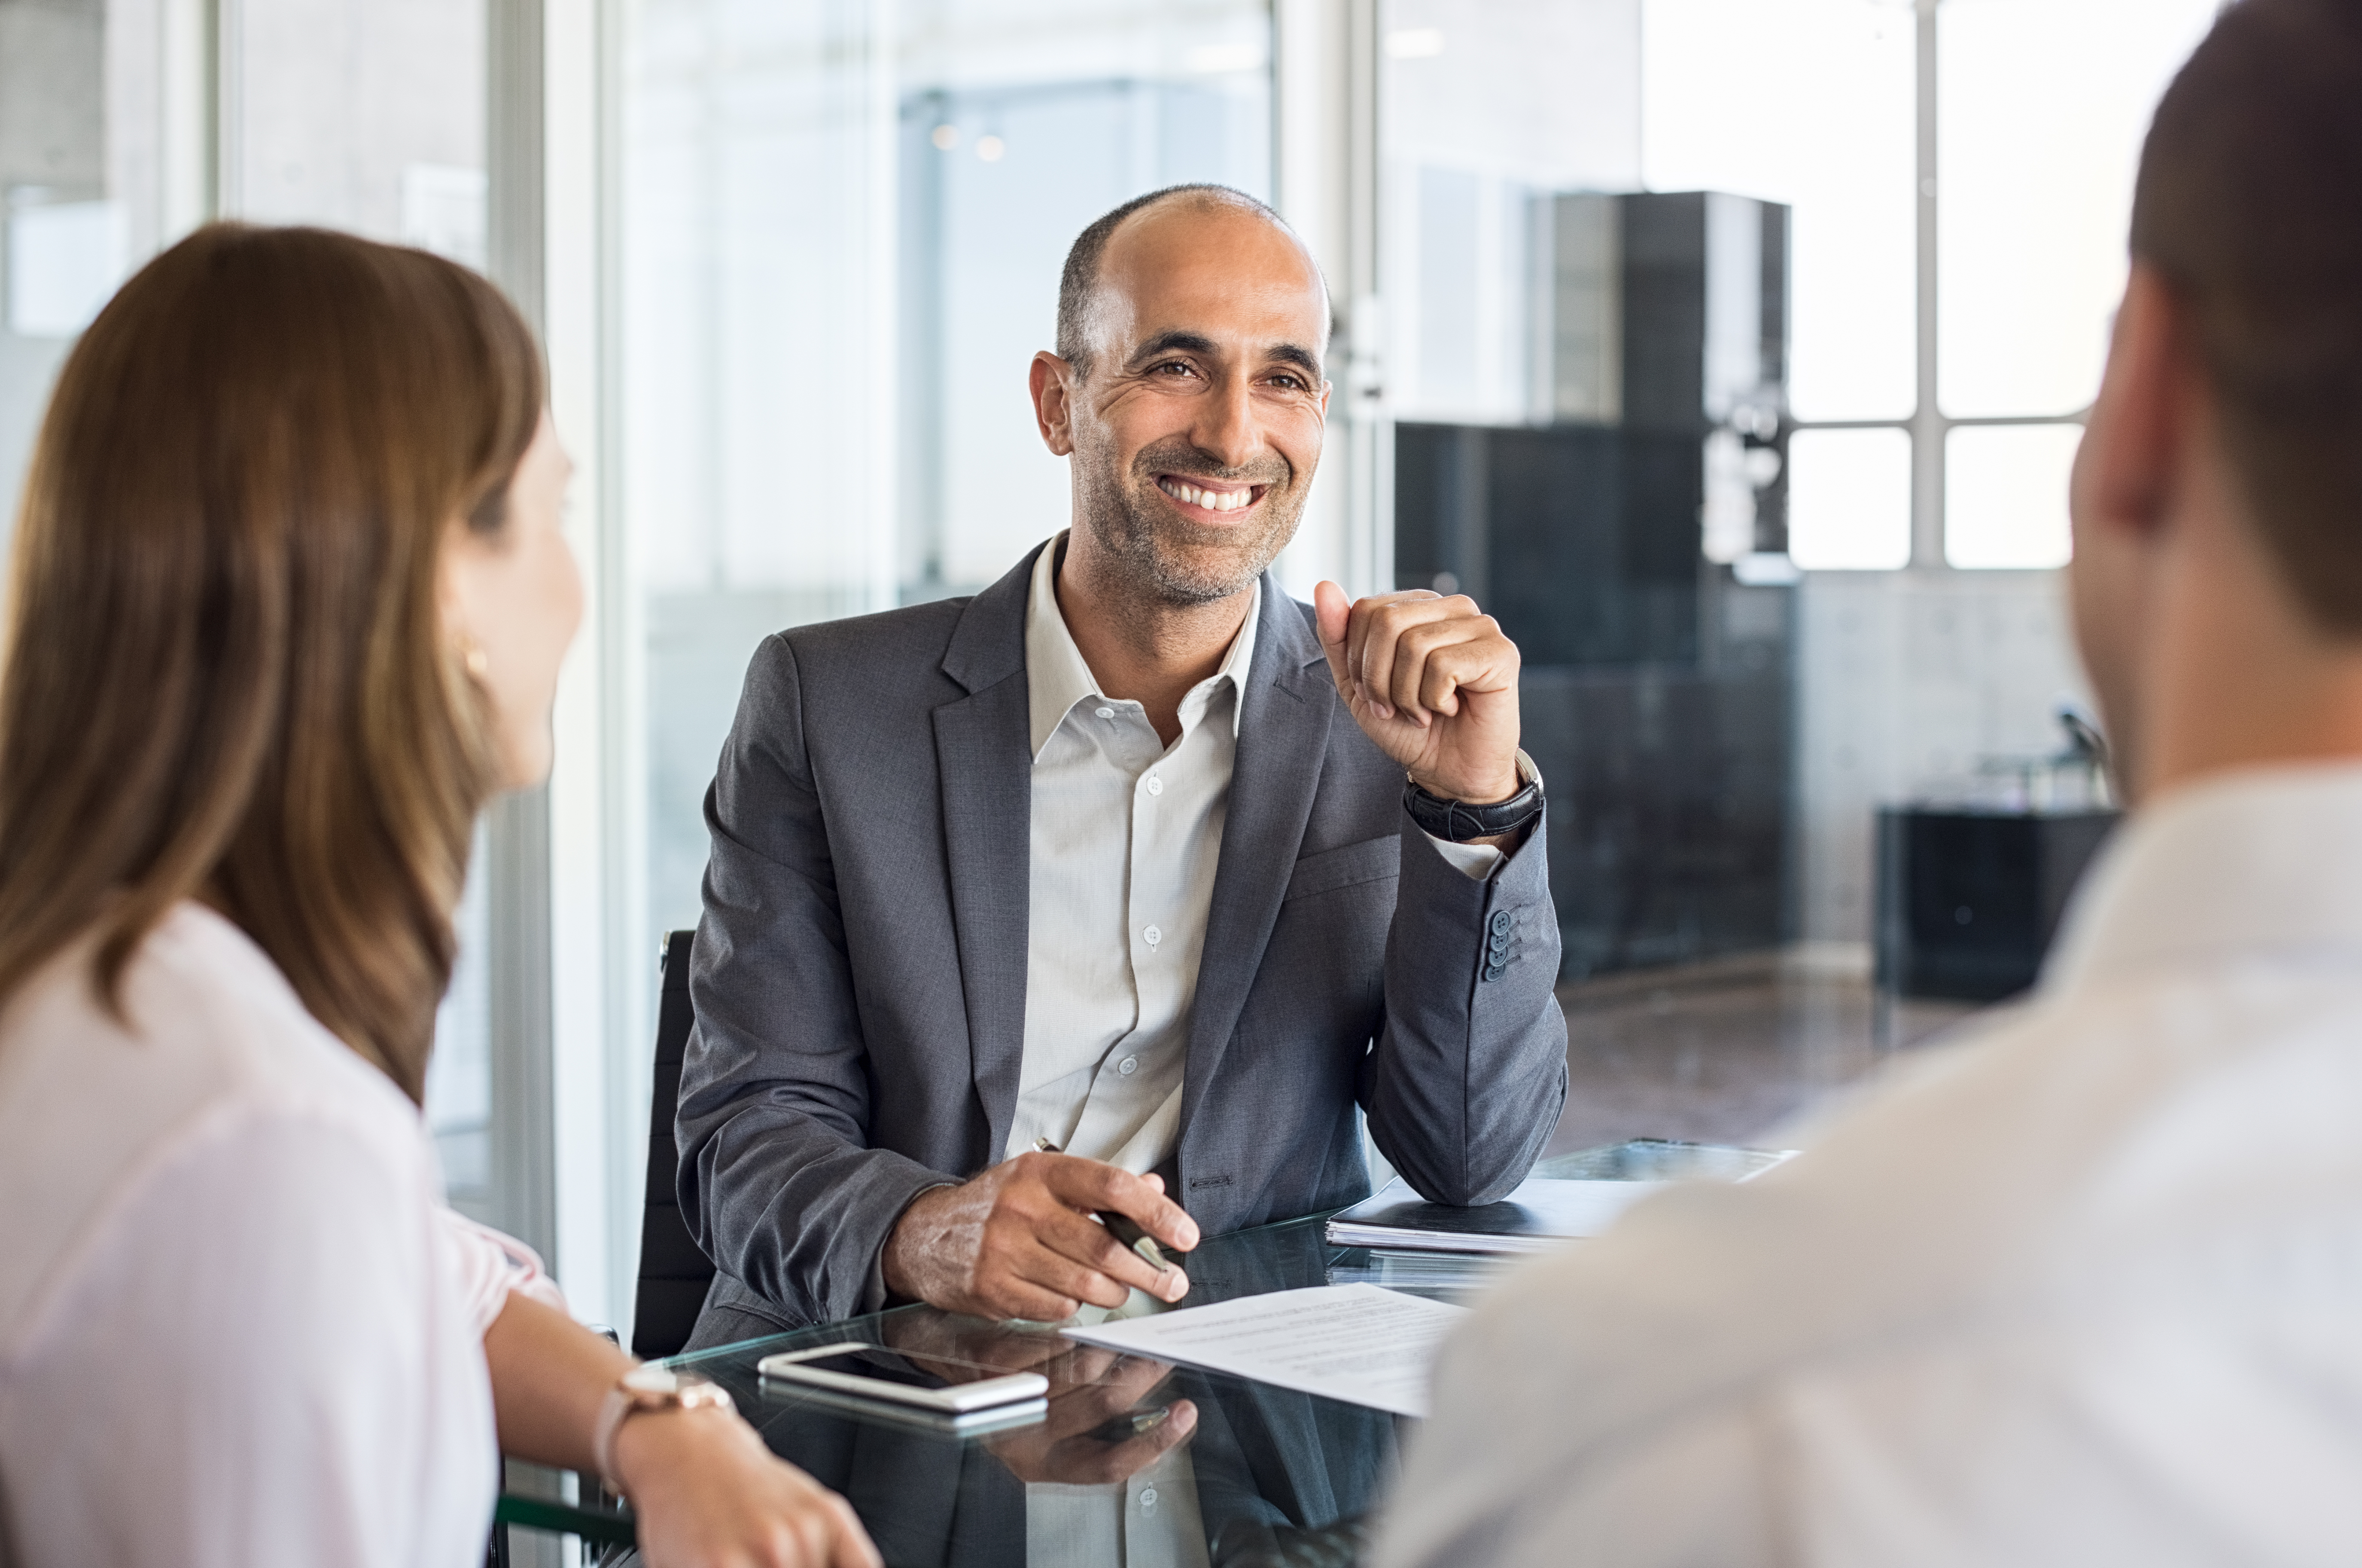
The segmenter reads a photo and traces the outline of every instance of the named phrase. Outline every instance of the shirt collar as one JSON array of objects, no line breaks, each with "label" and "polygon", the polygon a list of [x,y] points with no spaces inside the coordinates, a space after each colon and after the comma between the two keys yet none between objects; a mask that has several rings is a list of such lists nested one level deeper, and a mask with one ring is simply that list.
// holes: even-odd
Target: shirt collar
[{"label": "shirt collar", "polygon": [[2061,990],[2176,964],[2269,954],[2362,958],[2362,765],[2343,763],[2261,768],[2224,774],[2175,790],[2132,816],[2101,854],[2075,897],[2043,978],[2045,990]]},{"label": "shirt collar", "polygon": [[[1027,606],[1024,634],[1032,752],[1036,758],[1076,703],[1100,697],[1100,687],[1074,640],[1058,604],[1055,589],[1056,570],[1067,535],[1063,532],[1043,547],[1035,562]],[[1262,584],[1259,579],[1253,590],[1244,621],[1217,672],[1202,687],[1227,679],[1233,690],[1231,719],[1233,739],[1237,736],[1260,613]]]}]

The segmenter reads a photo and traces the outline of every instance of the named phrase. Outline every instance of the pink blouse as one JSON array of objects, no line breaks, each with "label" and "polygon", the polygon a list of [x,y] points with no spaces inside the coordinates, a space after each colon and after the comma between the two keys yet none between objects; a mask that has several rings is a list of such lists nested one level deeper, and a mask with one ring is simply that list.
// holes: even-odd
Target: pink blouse
[{"label": "pink blouse", "polygon": [[271,961],[237,927],[205,908],[180,905],[133,956],[122,988],[128,1028],[101,1009],[88,983],[88,943],[62,954],[0,1010],[0,1563],[259,1568],[480,1563],[499,1463],[481,1337],[516,1288],[562,1306],[530,1251],[450,1211],[434,1150],[416,1106],[310,1017]]}]

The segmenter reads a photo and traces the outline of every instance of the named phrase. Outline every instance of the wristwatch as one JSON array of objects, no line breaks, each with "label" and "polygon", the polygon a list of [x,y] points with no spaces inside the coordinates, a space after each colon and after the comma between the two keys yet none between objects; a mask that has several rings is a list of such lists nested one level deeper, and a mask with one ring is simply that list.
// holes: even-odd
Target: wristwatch
[{"label": "wristwatch", "polygon": [[1540,816],[1544,808],[1543,789],[1539,768],[1521,748],[1516,754],[1517,768],[1524,787],[1507,800],[1492,805],[1477,806],[1440,797],[1407,780],[1403,803],[1418,827],[1436,838],[1456,844],[1519,831]]},{"label": "wristwatch", "polygon": [[709,1381],[684,1376],[667,1369],[641,1364],[625,1373],[606,1394],[594,1428],[593,1452],[602,1479],[610,1491],[623,1496],[624,1489],[616,1478],[613,1450],[618,1429],[634,1415],[658,1411],[712,1408],[726,1410],[735,1408],[727,1390]]}]

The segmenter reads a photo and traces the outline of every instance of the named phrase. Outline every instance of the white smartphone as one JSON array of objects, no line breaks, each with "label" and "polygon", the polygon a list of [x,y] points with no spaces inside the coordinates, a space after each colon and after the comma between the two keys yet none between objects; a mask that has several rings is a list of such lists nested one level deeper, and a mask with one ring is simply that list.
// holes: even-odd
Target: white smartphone
[{"label": "white smartphone", "polygon": [[895,1353],[874,1345],[849,1342],[773,1354],[759,1361],[756,1368],[763,1377],[954,1414],[982,1410],[1046,1397],[1049,1382],[1038,1373],[1017,1373],[955,1384],[920,1369]]}]

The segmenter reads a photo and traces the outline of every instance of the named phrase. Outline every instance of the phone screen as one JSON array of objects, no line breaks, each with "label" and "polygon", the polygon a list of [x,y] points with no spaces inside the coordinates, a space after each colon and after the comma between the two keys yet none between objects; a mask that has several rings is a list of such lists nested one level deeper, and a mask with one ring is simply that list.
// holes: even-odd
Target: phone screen
[{"label": "phone screen", "polygon": [[899,1356],[881,1348],[853,1351],[795,1362],[795,1366],[930,1390],[941,1389],[948,1386],[944,1378],[915,1369]]}]

